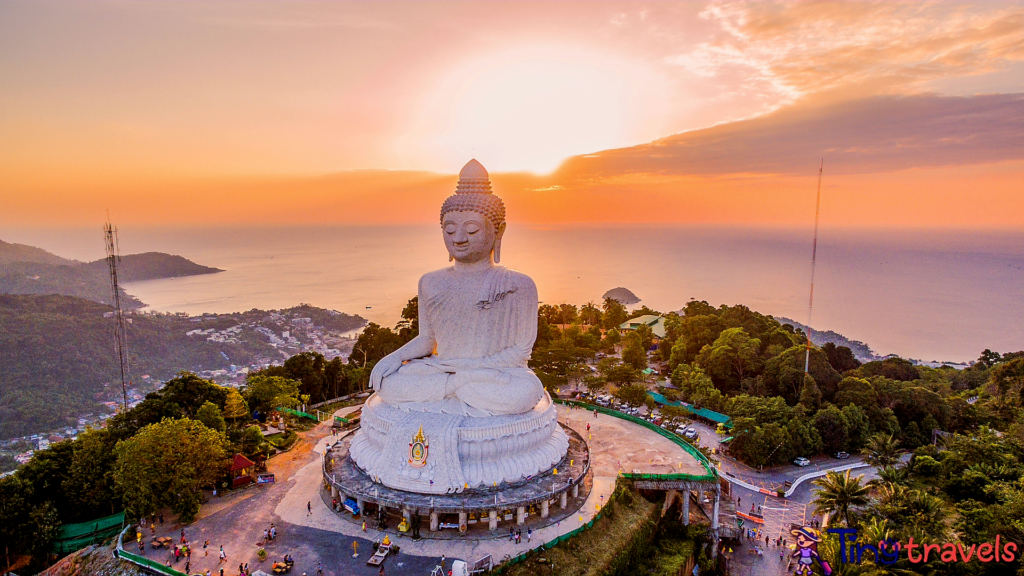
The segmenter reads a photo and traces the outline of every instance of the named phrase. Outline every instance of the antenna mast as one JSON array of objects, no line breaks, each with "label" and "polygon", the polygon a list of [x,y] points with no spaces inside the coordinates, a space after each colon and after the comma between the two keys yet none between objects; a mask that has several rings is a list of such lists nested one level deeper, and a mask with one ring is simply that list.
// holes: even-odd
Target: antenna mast
[{"label": "antenna mast", "polygon": [[820,191],[823,168],[823,158],[819,170],[819,177],[817,189],[817,194],[815,220],[814,237],[812,251],[811,285],[810,292],[808,314],[808,324],[807,341],[805,359],[805,375],[809,374],[809,358],[811,347],[810,332],[813,303],[814,278],[816,259],[816,252],[820,206]]},{"label": "antenna mast", "polygon": [[106,258],[108,265],[111,283],[115,322],[115,341],[119,362],[123,395],[123,408],[127,411],[127,390],[129,383],[129,371],[127,345],[127,337],[126,322],[121,300],[121,291],[118,278],[118,266],[121,260],[117,233],[117,229],[111,225],[108,211],[107,222],[104,226],[104,230],[106,250]]}]

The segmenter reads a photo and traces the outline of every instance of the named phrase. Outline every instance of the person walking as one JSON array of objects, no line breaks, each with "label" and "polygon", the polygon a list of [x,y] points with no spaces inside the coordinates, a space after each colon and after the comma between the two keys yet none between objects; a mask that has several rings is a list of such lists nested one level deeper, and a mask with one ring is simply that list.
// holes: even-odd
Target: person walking
[{"label": "person walking", "polygon": [[203,547],[204,551],[204,557],[209,555],[208,554],[208,548],[210,541],[205,539]]},{"label": "person walking", "polygon": [[277,534],[276,527],[274,523],[271,524],[270,532],[270,536],[271,540],[277,539],[276,538]]},{"label": "person walking", "polygon": [[311,515],[311,501],[308,501],[307,504],[307,516]]},{"label": "person walking", "polygon": [[318,560],[317,567],[317,576],[323,576],[322,564]]},{"label": "person walking", "polygon": [[532,528],[528,528],[527,535],[527,540],[528,544],[530,543],[532,535]]},{"label": "person walking", "polygon": [[362,523],[362,532],[367,532],[367,525],[365,520],[363,520]]},{"label": "person walking", "polygon": [[162,512],[159,515],[159,522],[162,526],[164,523],[164,516]]},{"label": "person walking", "polygon": [[510,538],[509,539],[510,541],[514,541],[515,537],[515,533],[513,528],[511,526],[509,529],[509,534]]},{"label": "person walking", "polygon": [[219,555],[219,564],[222,563],[226,563],[226,553],[225,553],[223,545],[220,546]]}]

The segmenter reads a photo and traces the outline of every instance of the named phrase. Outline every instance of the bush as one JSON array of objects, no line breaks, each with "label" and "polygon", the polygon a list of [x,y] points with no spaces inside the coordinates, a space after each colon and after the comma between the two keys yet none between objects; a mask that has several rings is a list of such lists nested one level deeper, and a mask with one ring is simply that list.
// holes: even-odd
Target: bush
[{"label": "bush", "polygon": [[941,470],[941,463],[932,457],[927,455],[916,456],[914,460],[914,472],[925,477],[934,477]]}]

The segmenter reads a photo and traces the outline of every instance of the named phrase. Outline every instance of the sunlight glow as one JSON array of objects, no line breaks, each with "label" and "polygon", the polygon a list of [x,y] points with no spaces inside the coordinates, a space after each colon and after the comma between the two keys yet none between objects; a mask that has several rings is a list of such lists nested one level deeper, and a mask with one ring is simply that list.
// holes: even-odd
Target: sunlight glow
[{"label": "sunlight glow", "polygon": [[509,56],[477,60],[447,78],[425,107],[420,125],[403,139],[408,156],[429,157],[432,165],[456,165],[470,157],[484,158],[490,171],[512,171],[551,172],[567,157],[580,153],[624,146],[656,133],[659,113],[657,80],[638,67],[616,60],[595,60],[592,53],[589,58],[555,57],[521,53]]}]

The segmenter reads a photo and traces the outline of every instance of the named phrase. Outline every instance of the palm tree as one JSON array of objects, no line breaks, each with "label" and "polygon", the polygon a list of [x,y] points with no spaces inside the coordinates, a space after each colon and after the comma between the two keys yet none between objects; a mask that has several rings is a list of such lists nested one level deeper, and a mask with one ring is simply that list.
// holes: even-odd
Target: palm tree
[{"label": "palm tree", "polygon": [[869,481],[868,485],[874,487],[879,487],[888,484],[906,486],[909,480],[909,469],[905,466],[897,467],[883,467],[878,470],[879,478]]},{"label": "palm tree", "polygon": [[877,433],[868,440],[867,446],[862,451],[865,457],[865,461],[875,467],[890,467],[899,462],[900,458],[900,451],[898,448],[899,441],[891,434],[887,434]]},{"label": "palm tree", "polygon": [[815,506],[815,511],[826,515],[830,518],[842,518],[846,526],[850,526],[850,508],[865,505],[869,502],[869,488],[862,484],[863,474],[851,479],[849,469],[843,473],[829,471],[826,476],[813,482],[818,488],[816,497],[812,502]]}]

